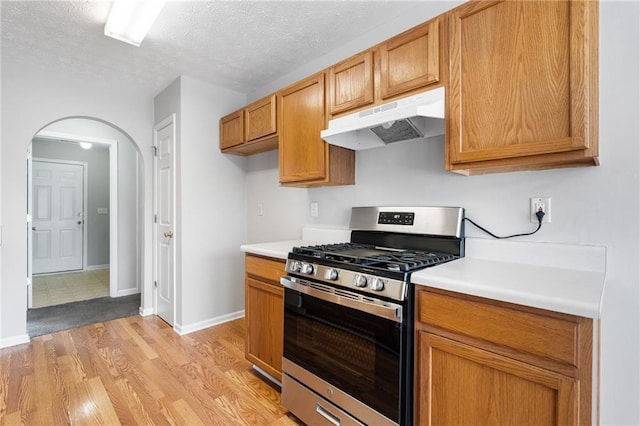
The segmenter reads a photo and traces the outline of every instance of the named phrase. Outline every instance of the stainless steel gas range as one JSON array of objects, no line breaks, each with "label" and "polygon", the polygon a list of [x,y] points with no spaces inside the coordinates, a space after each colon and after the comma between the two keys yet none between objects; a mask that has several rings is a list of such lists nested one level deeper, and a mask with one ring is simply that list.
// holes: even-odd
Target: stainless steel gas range
[{"label": "stainless steel gas range", "polygon": [[464,256],[463,209],[456,207],[353,207],[350,224],[351,234],[350,242],[294,248],[289,254],[286,266],[287,275],[281,279],[285,292],[285,302],[282,404],[308,425],[411,425],[413,412],[413,292],[410,286],[410,273]]}]

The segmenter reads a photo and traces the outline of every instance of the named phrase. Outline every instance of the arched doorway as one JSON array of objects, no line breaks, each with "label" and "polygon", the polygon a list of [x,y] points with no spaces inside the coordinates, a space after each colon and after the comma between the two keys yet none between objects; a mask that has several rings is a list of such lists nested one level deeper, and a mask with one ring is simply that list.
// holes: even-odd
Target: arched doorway
[{"label": "arched doorway", "polygon": [[[34,279],[43,273],[62,276],[72,268],[76,278],[86,276],[91,271],[108,269],[109,282],[108,297],[115,298],[139,293],[143,290],[142,281],[143,236],[143,177],[142,156],[133,140],[124,132],[112,124],[92,117],[69,117],[47,124],[34,135],[30,148],[29,173],[29,209],[30,220],[28,270],[30,281],[28,304],[29,308],[34,307]],[[42,164],[60,166],[69,163],[71,168],[84,169],[83,195],[70,189],[70,185],[57,185],[65,188],[56,193],[58,211],[64,210],[71,218],[62,236],[55,237],[55,230],[40,229],[42,224],[47,224],[50,208],[45,201],[50,197],[53,186],[40,188],[33,184],[39,179],[34,173],[34,163],[39,171]],[[69,292],[69,287],[73,286],[71,301],[83,300],[95,295],[95,287],[86,292],[70,280],[62,290]],[[46,267],[40,267],[38,261],[54,253],[56,247],[59,254],[76,256],[75,262],[69,263],[66,256],[63,262],[46,261]],[[66,300],[63,294],[51,298],[51,304]],[[86,197],[84,203],[78,203],[75,199],[82,195]],[[65,202],[75,200],[75,207],[71,208]],[[79,143],[86,144],[89,149],[80,148]]]}]

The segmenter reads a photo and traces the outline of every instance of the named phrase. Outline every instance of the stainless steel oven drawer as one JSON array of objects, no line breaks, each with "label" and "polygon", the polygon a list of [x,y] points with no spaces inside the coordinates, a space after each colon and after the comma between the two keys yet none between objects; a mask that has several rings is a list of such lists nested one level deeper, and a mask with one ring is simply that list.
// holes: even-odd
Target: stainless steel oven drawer
[{"label": "stainless steel oven drawer", "polygon": [[283,405],[287,407],[293,414],[305,423],[309,425],[328,426],[366,426],[339,408],[318,395],[287,375],[283,373],[282,382],[282,387],[283,391],[281,399]]}]

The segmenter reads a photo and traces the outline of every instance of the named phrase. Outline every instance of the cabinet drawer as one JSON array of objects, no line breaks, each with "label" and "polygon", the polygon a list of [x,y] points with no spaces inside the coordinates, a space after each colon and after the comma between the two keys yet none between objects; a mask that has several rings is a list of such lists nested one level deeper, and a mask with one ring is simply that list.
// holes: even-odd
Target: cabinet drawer
[{"label": "cabinet drawer", "polygon": [[245,260],[245,266],[246,274],[264,279],[272,282],[279,283],[280,279],[285,273],[285,260],[266,258],[247,254]]},{"label": "cabinet drawer", "polygon": [[476,300],[470,300],[424,291],[418,291],[417,320],[424,324],[485,341],[521,352],[558,361],[574,366],[579,365],[579,325],[577,321],[544,315],[491,304]]}]

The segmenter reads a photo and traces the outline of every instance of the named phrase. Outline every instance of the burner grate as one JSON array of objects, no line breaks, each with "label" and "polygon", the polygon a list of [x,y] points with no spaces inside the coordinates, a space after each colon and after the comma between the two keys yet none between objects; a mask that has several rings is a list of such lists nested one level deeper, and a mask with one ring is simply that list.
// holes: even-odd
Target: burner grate
[{"label": "burner grate", "polygon": [[371,245],[356,243],[339,243],[311,246],[297,247],[293,249],[294,253],[313,258],[329,260],[340,263],[351,264],[400,272],[409,272],[453,260],[455,256],[450,254],[427,251],[403,250],[395,250],[382,248]]}]

